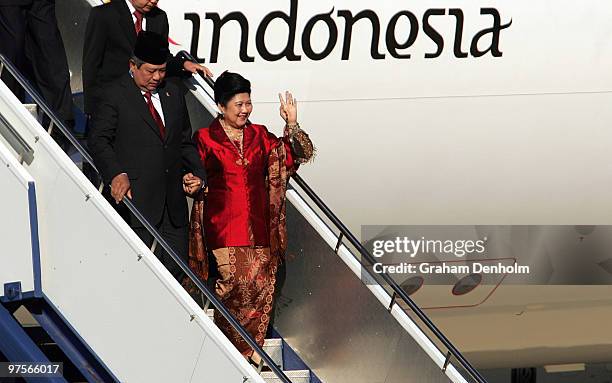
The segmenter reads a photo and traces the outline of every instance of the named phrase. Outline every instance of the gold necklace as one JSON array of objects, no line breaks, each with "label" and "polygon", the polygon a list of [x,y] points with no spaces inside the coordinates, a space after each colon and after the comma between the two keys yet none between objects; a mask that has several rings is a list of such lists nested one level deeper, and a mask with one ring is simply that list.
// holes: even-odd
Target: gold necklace
[{"label": "gold necklace", "polygon": [[[220,122],[224,131],[230,142],[236,149],[240,158],[236,160],[236,164],[240,166],[247,166],[250,162],[244,158],[243,149],[243,129],[240,129],[238,134],[234,135],[226,125],[223,119],[220,119]],[[238,142],[237,146],[234,141]]]}]

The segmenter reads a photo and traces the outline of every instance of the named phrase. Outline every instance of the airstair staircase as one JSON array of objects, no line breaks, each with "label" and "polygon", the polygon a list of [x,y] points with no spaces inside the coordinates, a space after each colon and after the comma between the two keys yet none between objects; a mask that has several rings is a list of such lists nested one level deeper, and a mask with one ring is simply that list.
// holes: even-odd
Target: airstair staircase
[{"label": "airstair staircase", "polygon": [[[34,102],[23,106],[0,81],[0,157],[5,165],[0,185],[7,192],[1,207],[5,212],[0,227],[6,252],[0,256],[0,329],[0,361],[64,362],[64,376],[49,382],[292,382],[307,383],[381,382],[389,383],[411,381],[427,382],[486,383],[482,377],[392,280],[376,281],[364,271],[364,265],[373,260],[367,251],[299,175],[292,180],[288,195],[288,220],[310,236],[308,243],[294,242],[295,252],[310,253],[320,269],[333,269],[346,289],[334,287],[328,279],[324,281],[330,293],[326,304],[308,301],[322,284],[307,262],[287,263],[287,289],[293,301],[304,299],[307,303],[289,305],[275,324],[275,337],[258,350],[272,371],[257,372],[228,341],[212,321],[213,309],[218,310],[241,332],[241,328],[203,282],[191,275],[209,305],[195,302],[162,265],[82,173],[75,162],[91,162],[91,157],[20,73],[1,55],[2,68],[14,74]],[[349,347],[366,329],[350,327],[367,320],[384,363],[376,367],[362,350]],[[211,80],[197,77],[187,81],[193,99],[210,114],[215,115]],[[48,134],[50,129],[59,129],[76,149],[69,158]],[[177,256],[145,220],[144,224],[176,260]],[[340,302],[354,299],[350,318],[341,310]],[[400,301],[412,310],[411,316],[399,305]],[[38,378],[24,378],[35,383]]]}]

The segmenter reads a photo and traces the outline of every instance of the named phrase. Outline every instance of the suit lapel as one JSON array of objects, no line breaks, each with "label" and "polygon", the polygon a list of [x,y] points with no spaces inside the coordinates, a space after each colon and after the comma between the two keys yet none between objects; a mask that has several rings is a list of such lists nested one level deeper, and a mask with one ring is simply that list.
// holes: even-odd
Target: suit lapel
[{"label": "suit lapel", "polygon": [[126,89],[125,96],[129,103],[129,105],[133,106],[150,128],[161,138],[161,134],[158,127],[153,118],[149,110],[146,102],[140,90],[136,85],[131,77],[129,75],[123,78],[123,85]]},{"label": "suit lapel", "polygon": [[170,136],[174,133],[175,130],[180,131],[180,129],[175,129],[172,123],[173,120],[171,118],[177,111],[174,102],[174,95],[163,85],[159,87],[158,92],[160,99],[164,116],[165,124],[165,141],[168,141]]},{"label": "suit lapel", "polygon": [[129,42],[131,47],[135,46],[136,38],[135,26],[133,21],[132,16],[128,7],[124,0],[116,0],[111,2],[115,10],[118,14],[119,19],[119,23],[121,26],[125,35]]}]

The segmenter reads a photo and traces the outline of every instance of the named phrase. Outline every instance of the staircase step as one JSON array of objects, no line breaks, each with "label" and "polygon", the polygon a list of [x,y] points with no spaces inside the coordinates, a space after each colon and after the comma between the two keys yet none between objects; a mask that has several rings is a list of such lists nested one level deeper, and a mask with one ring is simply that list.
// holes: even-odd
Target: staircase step
[{"label": "staircase step", "polygon": [[24,104],[24,106],[38,121],[38,109],[37,104]]},{"label": "staircase step", "polygon": [[[266,353],[270,356],[277,366],[283,369],[283,351],[282,353],[283,344],[282,339],[278,338],[272,339],[265,339],[263,348]],[[209,318],[214,321],[214,309],[207,309],[206,313]]]},{"label": "staircase step", "polygon": [[16,310],[13,315],[23,328],[24,327],[32,327],[39,326],[39,324],[36,320],[27,309],[23,306],[22,306]]},{"label": "staircase step", "polygon": [[272,339],[265,339],[263,347],[264,351],[271,357],[275,364],[281,368],[281,371],[284,367],[283,362],[283,343],[282,339],[278,338]]},{"label": "staircase step", "polygon": [[[293,370],[291,371],[284,371],[287,377],[294,383],[310,383],[310,370]],[[265,371],[261,375],[265,382],[270,383],[276,383],[282,381],[272,372]]]}]

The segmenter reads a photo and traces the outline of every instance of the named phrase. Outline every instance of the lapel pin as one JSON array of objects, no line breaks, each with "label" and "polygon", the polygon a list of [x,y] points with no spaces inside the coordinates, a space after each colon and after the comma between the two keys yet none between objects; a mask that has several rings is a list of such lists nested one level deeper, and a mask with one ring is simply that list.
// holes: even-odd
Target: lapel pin
[{"label": "lapel pin", "polygon": [[170,93],[168,92],[166,92],[166,96],[169,97],[170,97]]}]

